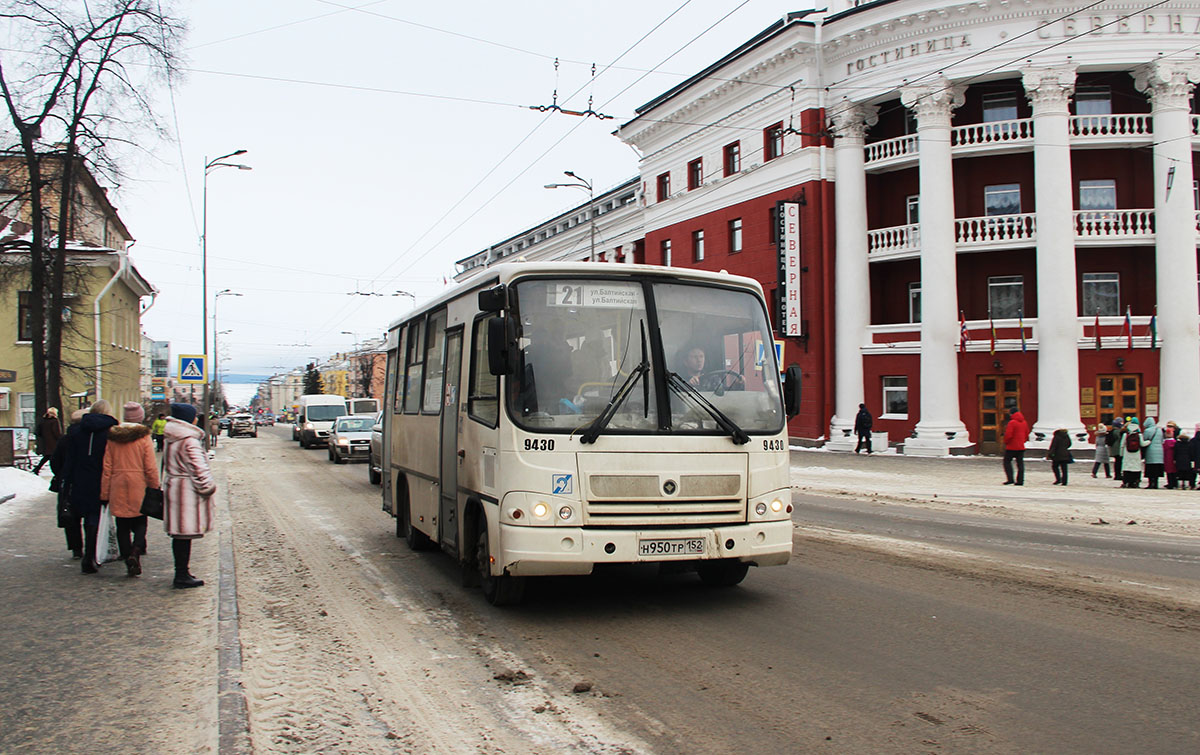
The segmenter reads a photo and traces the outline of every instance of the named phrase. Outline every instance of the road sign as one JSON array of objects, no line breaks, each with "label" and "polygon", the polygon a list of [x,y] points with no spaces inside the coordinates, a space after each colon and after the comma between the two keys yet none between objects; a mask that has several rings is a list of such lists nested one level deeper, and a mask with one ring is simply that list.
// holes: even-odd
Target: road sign
[{"label": "road sign", "polygon": [[178,359],[178,381],[187,384],[202,384],[207,382],[206,363],[206,355],[191,355],[179,354]]}]

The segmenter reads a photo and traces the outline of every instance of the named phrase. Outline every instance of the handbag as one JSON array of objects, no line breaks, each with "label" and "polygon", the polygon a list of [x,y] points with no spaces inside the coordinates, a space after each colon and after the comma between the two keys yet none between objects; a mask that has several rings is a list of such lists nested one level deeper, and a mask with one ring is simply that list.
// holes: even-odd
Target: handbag
[{"label": "handbag", "polygon": [[49,484],[49,491],[57,493],[62,490],[63,484],[62,480],[59,476],[54,476]]},{"label": "handbag", "polygon": [[161,520],[163,519],[164,498],[162,489],[146,487],[142,503],[140,509],[140,514],[153,518]]}]

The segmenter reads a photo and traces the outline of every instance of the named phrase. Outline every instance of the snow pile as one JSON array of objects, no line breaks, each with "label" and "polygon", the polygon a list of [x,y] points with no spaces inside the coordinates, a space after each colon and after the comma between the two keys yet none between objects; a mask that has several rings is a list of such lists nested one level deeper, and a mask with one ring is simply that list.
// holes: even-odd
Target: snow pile
[{"label": "snow pile", "polygon": [[14,467],[0,467],[0,499],[15,494],[15,498],[8,500],[0,505],[0,526],[4,525],[10,520],[38,505],[53,507],[57,496],[48,490],[48,480]]}]

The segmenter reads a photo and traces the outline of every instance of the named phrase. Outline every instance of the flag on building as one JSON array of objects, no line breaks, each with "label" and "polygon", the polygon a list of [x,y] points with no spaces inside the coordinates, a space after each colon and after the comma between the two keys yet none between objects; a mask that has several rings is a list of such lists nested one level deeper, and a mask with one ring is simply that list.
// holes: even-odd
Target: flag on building
[{"label": "flag on building", "polygon": [[1022,352],[1027,352],[1027,345],[1025,331],[1023,323],[1023,312],[1019,309],[1019,324],[1021,343],[1021,348]]},{"label": "flag on building", "polygon": [[1094,326],[1095,346],[1096,350],[1101,350],[1102,346],[1101,338],[1099,309],[1097,309]]},{"label": "flag on building", "polygon": [[963,313],[960,309],[960,353],[965,353],[966,349],[966,345],[969,339],[965,318]]},{"label": "flag on building", "polygon": [[996,352],[996,330],[990,309],[989,312],[990,342],[990,354],[994,355]]},{"label": "flag on building", "polygon": [[1123,326],[1127,339],[1127,349],[1133,349],[1131,314],[1131,310],[1128,305]]},{"label": "flag on building", "polygon": [[1157,329],[1156,310],[1150,319],[1149,327],[1151,338],[1151,349],[1157,349]]}]

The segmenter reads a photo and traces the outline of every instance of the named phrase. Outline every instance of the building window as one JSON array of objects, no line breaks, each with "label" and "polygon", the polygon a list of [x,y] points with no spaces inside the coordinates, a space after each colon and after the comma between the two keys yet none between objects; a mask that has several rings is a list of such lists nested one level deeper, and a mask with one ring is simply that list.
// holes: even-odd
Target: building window
[{"label": "building window", "polygon": [[985,186],[985,215],[990,217],[1004,215],[1019,214],[1021,210],[1020,184],[1002,184],[1002,185]]},{"label": "building window", "polygon": [[1003,93],[1001,94],[988,94],[983,96],[982,103],[982,119],[984,123],[990,123],[1013,120],[1017,119],[1017,96],[1012,93]]},{"label": "building window", "polygon": [[884,412],[880,419],[908,419],[908,384],[906,376],[882,377],[883,403]]},{"label": "building window", "polygon": [[31,342],[33,339],[33,331],[31,321],[31,291],[18,291],[18,321],[17,325],[18,329],[18,341],[23,342]]},{"label": "building window", "polygon": [[919,224],[919,195],[911,195],[906,198],[906,223],[909,225],[915,225]]},{"label": "building window", "polygon": [[1022,314],[1024,298],[1023,293],[1023,276],[994,276],[988,278],[988,301],[990,317],[994,319],[1014,319]]},{"label": "building window", "polygon": [[697,230],[692,232],[692,244],[693,260],[697,262],[704,260],[704,230]]},{"label": "building window", "polygon": [[1110,87],[1106,86],[1088,86],[1077,88],[1074,97],[1074,106],[1076,115],[1094,115],[1103,116],[1112,114],[1112,97]]},{"label": "building window", "polygon": [[703,184],[703,159],[699,158],[688,163],[688,168],[687,172],[688,180],[688,190],[694,190],[700,188]]},{"label": "building window", "polygon": [[38,419],[36,409],[36,393],[18,393],[19,414],[18,425],[31,429],[35,429]]},{"label": "building window", "polygon": [[662,265],[665,266],[672,266],[672,243],[670,239],[664,239],[661,243]]},{"label": "building window", "polygon": [[921,281],[908,283],[908,296],[909,318],[910,323],[921,323]]},{"label": "building window", "polygon": [[912,110],[906,110],[904,119],[905,135],[912,135],[917,133],[918,129],[918,121],[915,112]]},{"label": "building window", "polygon": [[764,129],[764,161],[768,161],[776,158],[783,154],[783,127],[782,123],[781,122]]},{"label": "building window", "polygon": [[1101,179],[1099,180],[1080,180],[1079,185],[1079,206],[1081,210],[1115,210],[1117,206],[1115,180],[1109,179]]},{"label": "building window", "polygon": [[729,253],[732,254],[742,252],[742,218],[737,218],[729,221],[728,225],[729,243]]},{"label": "building window", "polygon": [[774,206],[769,209],[769,238],[771,244],[778,244],[778,223],[779,219],[777,206]]},{"label": "building window", "polygon": [[1119,300],[1119,273],[1082,273],[1082,314],[1085,316],[1098,314],[1102,316],[1116,316],[1120,315]]},{"label": "building window", "polygon": [[666,201],[670,196],[670,173],[669,172],[661,174],[657,178],[657,202]]},{"label": "building window", "polygon": [[740,171],[740,141],[729,144],[724,147],[724,176],[728,177]]}]

